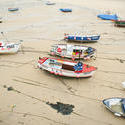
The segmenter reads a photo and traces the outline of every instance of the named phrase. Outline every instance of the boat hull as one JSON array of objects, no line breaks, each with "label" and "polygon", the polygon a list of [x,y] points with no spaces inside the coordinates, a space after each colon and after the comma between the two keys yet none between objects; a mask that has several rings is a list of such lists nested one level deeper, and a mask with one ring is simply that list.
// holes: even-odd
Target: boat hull
[{"label": "boat hull", "polygon": [[92,59],[96,59],[96,49],[92,48],[93,47],[84,46],[74,45],[60,44],[57,44],[53,45],[51,49],[50,54],[54,56],[58,56],[67,58],[71,58],[72,60],[79,59],[88,60],[94,58]]},{"label": "boat hull", "polygon": [[73,41],[78,42],[76,41],[81,42],[91,42],[89,43],[93,42],[97,42],[100,38],[100,35],[96,35],[98,36],[88,36],[90,37],[85,36],[81,37],[83,36],[65,36],[65,38],[64,39],[69,41]]},{"label": "boat hull", "polygon": [[67,9],[60,9],[61,12],[72,12],[72,9],[71,9],[65,8]]},{"label": "boat hull", "polygon": [[122,98],[115,97],[115,98],[104,99],[103,102],[103,103],[106,107],[108,109],[113,113],[115,113],[113,114],[117,116],[121,116],[125,117],[125,111],[123,111],[122,104],[122,100],[124,99],[125,101],[125,98]]},{"label": "boat hull", "polygon": [[18,11],[20,9],[18,8],[8,8],[8,11]]},{"label": "boat hull", "polygon": [[38,64],[38,66],[39,68],[49,72],[56,75],[68,77],[80,78],[84,78],[91,77],[95,72],[96,71],[92,71],[87,73],[74,73],[70,71],[64,70],[63,69],[61,70],[56,69],[49,67],[46,65],[42,64]]},{"label": "boat hull", "polygon": [[115,24],[113,25],[120,27],[125,27],[125,21],[114,21]]},{"label": "boat hull", "polygon": [[40,58],[38,62],[38,68],[45,70],[53,74],[61,76],[72,77],[80,78],[81,77],[91,77],[97,68],[92,66],[87,65],[80,62],[77,63],[77,62],[63,60],[51,58],[42,57],[44,58]]},{"label": "boat hull", "polygon": [[20,45],[20,43],[16,44],[10,44],[3,47],[0,47],[0,54],[10,54],[17,53],[19,49]]}]

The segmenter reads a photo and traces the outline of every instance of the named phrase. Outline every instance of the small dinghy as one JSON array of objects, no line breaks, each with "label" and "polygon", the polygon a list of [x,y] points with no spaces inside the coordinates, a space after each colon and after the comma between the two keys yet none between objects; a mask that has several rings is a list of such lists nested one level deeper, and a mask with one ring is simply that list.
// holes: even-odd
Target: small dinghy
[{"label": "small dinghy", "polygon": [[72,60],[78,59],[82,59],[87,60],[92,58],[95,59],[96,55],[95,53],[96,51],[97,50],[91,47],[85,46],[76,45],[62,44],[56,44],[52,46],[50,53],[51,55],[55,55],[68,58],[72,58]]},{"label": "small dinghy", "polygon": [[97,17],[102,19],[105,20],[118,20],[118,17],[115,13],[114,15],[108,14],[101,14],[97,15]]},{"label": "small dinghy", "polygon": [[55,5],[56,3],[48,1],[44,4],[49,5]]},{"label": "small dinghy", "polygon": [[114,20],[114,25],[120,27],[125,27],[125,20]]},{"label": "small dinghy", "polygon": [[2,41],[0,41],[0,54],[12,54],[18,52],[21,42],[15,43],[6,43]]},{"label": "small dinghy", "polygon": [[63,9],[62,7],[60,10],[62,12],[72,12],[72,9],[66,8]]},{"label": "small dinghy", "polygon": [[115,113],[113,114],[117,116],[121,116],[125,117],[125,98],[121,98],[115,97],[117,98],[113,98],[105,99],[103,101],[104,105],[112,112]]},{"label": "small dinghy", "polygon": [[8,11],[18,11],[20,9],[18,8],[8,8]]},{"label": "small dinghy", "polygon": [[69,77],[78,77],[76,78],[83,77],[88,77],[92,76],[95,71],[97,68],[92,66],[86,65],[88,64],[84,64],[81,62],[76,63],[78,62],[76,62],[64,60],[52,58],[42,57],[44,58],[39,58],[38,65],[39,68],[47,71],[56,75],[64,76]]},{"label": "small dinghy", "polygon": [[63,34],[65,35],[64,39],[69,41],[73,41],[86,42],[95,42],[99,40],[100,39],[100,35],[85,35],[87,36],[81,35],[75,35]]}]

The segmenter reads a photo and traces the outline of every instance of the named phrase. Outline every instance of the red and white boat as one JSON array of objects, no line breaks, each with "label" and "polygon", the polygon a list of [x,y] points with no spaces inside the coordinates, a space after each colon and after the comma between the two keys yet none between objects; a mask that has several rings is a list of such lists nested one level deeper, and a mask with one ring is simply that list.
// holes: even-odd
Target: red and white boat
[{"label": "red and white boat", "polygon": [[2,41],[0,41],[0,54],[10,54],[18,52],[21,42],[21,41],[17,43],[6,43]]},{"label": "red and white boat", "polygon": [[88,64],[84,64],[81,62],[76,62],[64,60],[52,58],[50,57],[46,58],[48,57],[42,57],[44,58],[39,58],[38,62],[38,66],[39,68],[50,72],[51,73],[55,74],[56,75],[64,76],[69,77],[78,77],[76,78],[83,77],[88,77],[92,76],[94,72],[95,72],[97,68],[92,66],[86,65]]}]

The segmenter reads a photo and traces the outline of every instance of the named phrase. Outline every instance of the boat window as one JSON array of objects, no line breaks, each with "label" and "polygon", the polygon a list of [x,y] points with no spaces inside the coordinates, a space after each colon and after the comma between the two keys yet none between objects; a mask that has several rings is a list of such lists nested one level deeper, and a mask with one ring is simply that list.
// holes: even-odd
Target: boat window
[{"label": "boat window", "polygon": [[58,66],[63,65],[55,60],[51,59],[50,60],[49,64],[58,65]]},{"label": "boat window", "polygon": [[49,63],[51,64],[55,64],[56,62],[56,61],[52,59],[51,58]]},{"label": "boat window", "polygon": [[74,49],[73,52],[78,53],[82,53],[82,50]]},{"label": "boat window", "polygon": [[74,66],[65,64],[62,64],[62,69],[73,71],[75,71]]}]

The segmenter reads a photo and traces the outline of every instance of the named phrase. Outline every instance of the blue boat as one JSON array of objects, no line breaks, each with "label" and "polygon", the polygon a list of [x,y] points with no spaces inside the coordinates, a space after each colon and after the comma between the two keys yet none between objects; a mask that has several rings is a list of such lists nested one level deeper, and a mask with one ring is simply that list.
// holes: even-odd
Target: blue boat
[{"label": "blue boat", "polygon": [[87,42],[95,42],[100,39],[100,35],[92,35],[90,36],[86,35],[88,36],[83,36],[71,35],[65,34],[65,35],[64,39],[70,41],[74,41]]},{"label": "blue boat", "polygon": [[101,14],[97,15],[97,17],[102,19],[105,20],[118,20],[118,16],[116,14],[112,15],[104,14]]},{"label": "blue boat", "polygon": [[8,8],[8,11],[18,11],[20,9],[18,8]]},{"label": "blue boat", "polygon": [[65,12],[72,12],[72,9],[66,8],[62,9],[61,7],[60,11]]}]

